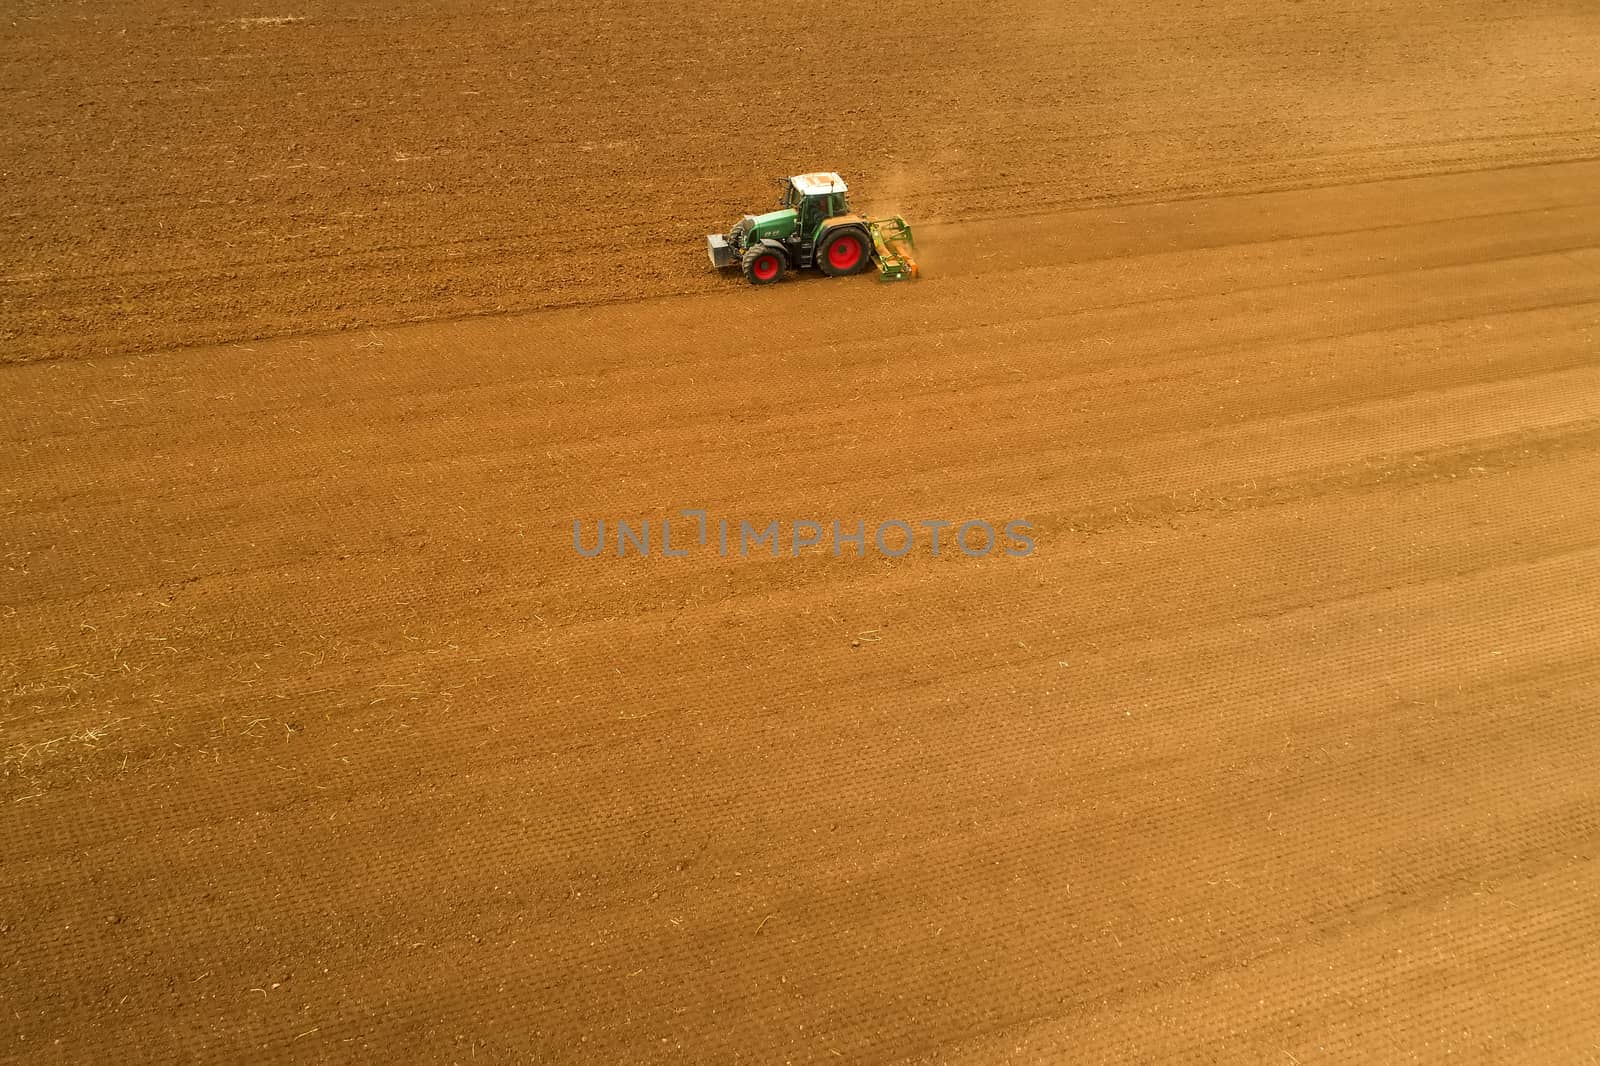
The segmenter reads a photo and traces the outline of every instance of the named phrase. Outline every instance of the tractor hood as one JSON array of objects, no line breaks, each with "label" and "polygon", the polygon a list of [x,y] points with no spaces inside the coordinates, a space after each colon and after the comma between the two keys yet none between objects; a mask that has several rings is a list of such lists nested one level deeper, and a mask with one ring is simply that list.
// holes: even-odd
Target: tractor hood
[{"label": "tractor hood", "polygon": [[785,208],[761,214],[747,216],[747,232],[759,237],[789,234],[796,226],[798,215],[794,208]]}]

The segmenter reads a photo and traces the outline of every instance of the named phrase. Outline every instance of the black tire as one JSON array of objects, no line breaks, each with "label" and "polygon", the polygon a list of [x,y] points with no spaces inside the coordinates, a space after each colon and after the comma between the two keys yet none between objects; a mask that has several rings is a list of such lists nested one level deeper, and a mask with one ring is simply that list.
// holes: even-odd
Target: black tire
[{"label": "black tire", "polygon": [[872,265],[872,247],[870,238],[865,230],[857,226],[846,226],[831,231],[824,237],[818,248],[816,263],[819,269],[828,276],[847,276],[861,273]]},{"label": "black tire", "polygon": [[748,249],[744,254],[741,263],[744,275],[751,284],[758,285],[772,284],[781,280],[788,268],[784,255],[767,246],[757,244]]}]

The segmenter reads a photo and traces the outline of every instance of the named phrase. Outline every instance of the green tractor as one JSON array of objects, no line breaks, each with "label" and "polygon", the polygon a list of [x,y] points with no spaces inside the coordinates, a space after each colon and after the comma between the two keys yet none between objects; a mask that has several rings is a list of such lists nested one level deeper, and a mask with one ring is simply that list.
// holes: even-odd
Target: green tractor
[{"label": "green tractor", "polygon": [[837,173],[815,172],[783,179],[784,192],[778,209],[764,214],[743,216],[727,234],[711,234],[706,237],[710,261],[716,269],[739,266],[751,284],[763,285],[778,282],[788,271],[815,267],[830,276],[846,276],[860,273],[876,265],[883,280],[904,280],[918,276],[911,229],[901,216],[872,220],[850,211],[845,183]]}]

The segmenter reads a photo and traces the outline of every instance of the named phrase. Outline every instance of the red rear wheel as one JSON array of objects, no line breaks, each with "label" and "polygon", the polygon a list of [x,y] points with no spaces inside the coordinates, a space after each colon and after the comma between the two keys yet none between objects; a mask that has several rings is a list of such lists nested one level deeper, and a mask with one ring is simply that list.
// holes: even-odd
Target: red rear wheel
[{"label": "red rear wheel", "polygon": [[824,238],[817,265],[826,274],[832,276],[843,276],[860,272],[870,262],[865,235],[860,229],[853,227],[834,231]]},{"label": "red rear wheel", "polygon": [[858,266],[863,253],[860,240],[852,236],[846,236],[831,242],[827,254],[829,265],[844,273]]}]

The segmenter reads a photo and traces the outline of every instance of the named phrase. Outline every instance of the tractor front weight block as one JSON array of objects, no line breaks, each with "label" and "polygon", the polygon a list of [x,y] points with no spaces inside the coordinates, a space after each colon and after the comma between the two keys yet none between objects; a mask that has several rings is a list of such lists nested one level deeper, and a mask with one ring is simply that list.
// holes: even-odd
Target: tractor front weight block
[{"label": "tractor front weight block", "polygon": [[734,249],[729,245],[725,236],[721,234],[711,234],[706,237],[708,253],[712,266],[719,269],[735,265],[739,262],[739,258]]}]

